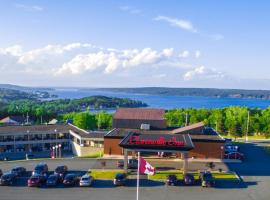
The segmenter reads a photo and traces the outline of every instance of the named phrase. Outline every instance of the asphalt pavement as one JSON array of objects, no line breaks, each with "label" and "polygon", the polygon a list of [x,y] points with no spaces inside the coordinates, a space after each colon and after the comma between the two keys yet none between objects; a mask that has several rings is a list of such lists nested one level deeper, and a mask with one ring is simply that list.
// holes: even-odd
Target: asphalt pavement
[{"label": "asphalt pavement", "polygon": [[[210,200],[214,199],[223,200],[270,200],[270,156],[264,151],[262,147],[264,143],[260,142],[255,144],[240,144],[241,149],[245,154],[246,160],[242,163],[217,164],[216,169],[221,167],[225,170],[231,170],[237,172],[243,181],[232,182],[228,181],[219,181],[215,188],[203,188],[199,186],[165,186],[164,183],[156,181],[141,181],[140,196],[140,200],[167,200],[172,199],[195,200]],[[55,188],[29,188],[25,186],[27,177],[21,179],[15,186],[0,186],[0,200],[58,200],[75,200],[73,199],[87,200],[91,199],[96,200],[117,200],[136,199],[136,181],[131,179],[125,187],[114,187],[111,181],[99,180],[95,181],[93,187],[82,188],[78,187],[65,188],[62,186]],[[51,171],[59,164],[66,164],[70,170],[75,171],[82,174],[89,169],[101,168],[101,161],[94,159],[67,159],[63,160],[50,160],[46,161]],[[21,165],[26,167],[30,172],[39,161],[27,161],[25,162],[0,162],[0,168],[4,171],[8,171],[12,167],[16,165]],[[181,163],[173,162],[165,162],[151,161],[153,165],[164,169],[181,168]],[[116,168],[116,160],[106,160],[106,168]],[[205,167],[205,163],[189,163],[189,169],[195,169],[199,167]]]}]

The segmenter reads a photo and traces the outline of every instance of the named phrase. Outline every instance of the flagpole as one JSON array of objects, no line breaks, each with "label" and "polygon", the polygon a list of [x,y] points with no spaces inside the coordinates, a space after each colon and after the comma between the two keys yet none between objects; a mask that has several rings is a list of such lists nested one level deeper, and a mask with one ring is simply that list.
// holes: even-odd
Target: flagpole
[{"label": "flagpole", "polygon": [[138,152],[138,161],[137,176],[137,200],[139,200],[139,181],[140,167],[140,152]]}]

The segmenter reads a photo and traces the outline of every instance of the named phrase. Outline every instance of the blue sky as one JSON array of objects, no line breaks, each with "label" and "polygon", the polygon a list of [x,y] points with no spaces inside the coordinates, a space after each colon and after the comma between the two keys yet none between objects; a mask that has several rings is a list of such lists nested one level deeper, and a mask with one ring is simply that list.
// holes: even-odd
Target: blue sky
[{"label": "blue sky", "polygon": [[7,83],[34,86],[71,86],[94,87],[130,87],[153,86],[184,87],[206,87],[231,88],[270,89],[269,47],[270,43],[270,3],[266,1],[223,0],[219,1],[209,0],[199,1],[195,0],[161,1],[156,0],[138,1],[81,0],[73,1],[42,1],[8,1],[2,0],[0,10],[0,83]]}]

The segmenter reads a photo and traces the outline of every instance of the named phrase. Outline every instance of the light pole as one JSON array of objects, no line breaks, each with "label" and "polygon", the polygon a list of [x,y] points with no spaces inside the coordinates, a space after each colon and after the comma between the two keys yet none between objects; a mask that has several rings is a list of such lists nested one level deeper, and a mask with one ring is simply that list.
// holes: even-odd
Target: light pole
[{"label": "light pole", "polygon": [[55,150],[56,157],[56,159],[58,155],[57,148],[58,150],[58,145],[56,145],[55,148],[56,152]]},{"label": "light pole", "polygon": [[248,112],[247,115],[248,113],[247,119],[247,123],[246,134],[245,141],[247,144],[248,140],[248,133],[249,129],[248,131],[249,127],[249,123],[250,113],[248,110]]},{"label": "light pole", "polygon": [[224,146],[219,147],[221,148],[221,161],[223,158],[223,152]]},{"label": "light pole", "polygon": [[55,147],[53,145],[52,150],[53,148],[52,157],[54,160],[55,156]]},{"label": "light pole", "polygon": [[61,146],[63,145],[60,144],[58,145],[59,149],[59,158],[61,158]]}]

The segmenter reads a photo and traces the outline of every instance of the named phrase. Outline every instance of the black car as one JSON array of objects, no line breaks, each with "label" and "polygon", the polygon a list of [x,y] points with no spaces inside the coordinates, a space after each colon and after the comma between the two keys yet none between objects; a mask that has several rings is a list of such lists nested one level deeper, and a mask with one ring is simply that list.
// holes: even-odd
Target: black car
[{"label": "black car", "polygon": [[[138,167],[138,160],[136,159],[129,159],[128,162],[128,168],[131,169],[137,169]],[[123,168],[124,166],[124,160],[120,160],[117,162],[117,166],[120,168]]]},{"label": "black car", "polygon": [[116,186],[121,186],[122,184],[122,186],[126,184],[126,180],[127,178],[126,174],[122,173],[118,173],[117,175],[116,173],[115,179],[114,177],[113,184]]},{"label": "black car", "polygon": [[40,163],[36,165],[36,168],[35,166],[33,173],[32,171],[32,175],[40,175],[47,176],[48,172],[48,165],[44,163]]},{"label": "black car", "polygon": [[168,175],[165,183],[167,184],[165,185],[173,185],[171,186],[177,185],[178,180],[177,179],[176,175]]},{"label": "black car", "polygon": [[200,174],[200,178],[202,187],[213,187],[215,184],[215,180],[211,172],[201,172]]},{"label": "black car", "polygon": [[3,174],[2,170],[0,168],[0,179]]},{"label": "black car", "polygon": [[60,165],[62,166],[57,166],[54,172],[54,174],[58,174],[59,175],[61,179],[65,179],[64,178],[68,171],[68,167],[65,165]]},{"label": "black car", "polygon": [[64,179],[63,182],[64,185],[67,186],[74,186],[78,184],[80,180],[80,177],[78,175],[74,174],[67,174]]},{"label": "black car", "polygon": [[46,185],[49,186],[55,186],[60,183],[60,176],[57,174],[53,174],[49,176],[46,182]]},{"label": "black car", "polygon": [[23,176],[26,172],[26,168],[20,166],[16,166],[18,167],[15,167],[11,169],[11,173],[15,174],[17,177]]},{"label": "black car", "polygon": [[16,175],[10,172],[3,174],[0,179],[0,185],[13,185],[16,181]]},{"label": "black car", "polygon": [[185,173],[183,179],[183,183],[186,185],[194,185],[195,183],[195,179],[193,174],[189,173]]}]

